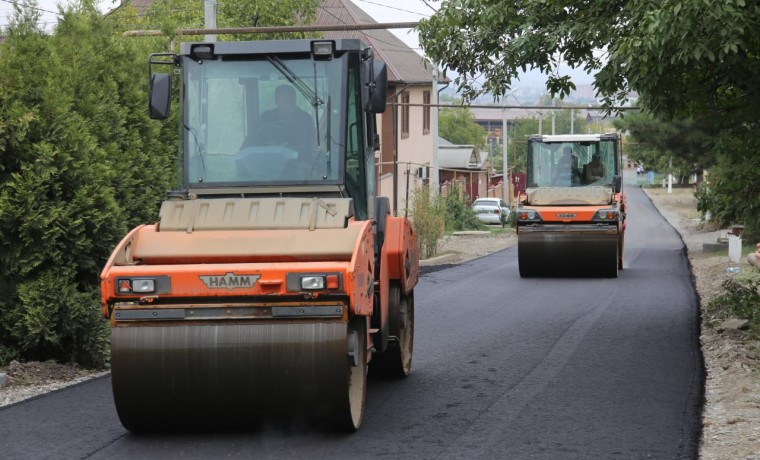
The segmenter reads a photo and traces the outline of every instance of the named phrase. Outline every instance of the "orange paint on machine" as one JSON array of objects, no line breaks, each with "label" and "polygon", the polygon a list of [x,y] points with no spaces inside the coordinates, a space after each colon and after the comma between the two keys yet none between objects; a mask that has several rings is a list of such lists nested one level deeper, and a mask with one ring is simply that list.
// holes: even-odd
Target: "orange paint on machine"
[{"label": "orange paint on machine", "polygon": [[347,431],[358,430],[363,419],[368,371],[401,379],[411,372],[414,330],[414,289],[420,273],[416,236],[407,218],[390,216],[388,199],[374,195],[377,114],[385,111],[387,84],[386,64],[374,58],[372,49],[357,39],[182,43],[179,53],[150,55],[150,117],[163,120],[169,116],[174,84],[179,84],[181,102],[182,188],[168,193],[156,222],[135,227],[118,243],[101,274],[101,308],[111,327],[111,365],[114,400],[121,423],[132,432],[228,425],[234,428],[280,420],[311,420]]},{"label": "orange paint on machine", "polygon": [[616,277],[624,267],[624,240],[627,210],[622,178],[622,142],[619,133],[602,134],[536,135],[528,138],[526,166],[526,189],[520,193],[516,210],[516,230],[518,237],[518,265],[521,277],[552,276],[589,276]]}]

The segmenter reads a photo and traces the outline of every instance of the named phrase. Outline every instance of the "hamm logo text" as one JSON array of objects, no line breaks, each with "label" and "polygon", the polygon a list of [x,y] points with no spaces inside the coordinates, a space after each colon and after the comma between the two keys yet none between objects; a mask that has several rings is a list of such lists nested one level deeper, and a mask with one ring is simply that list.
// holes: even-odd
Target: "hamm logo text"
[{"label": "hamm logo text", "polygon": [[251,288],[256,283],[260,276],[261,275],[236,275],[230,272],[223,276],[209,275],[204,275],[198,276],[208,289],[218,289],[222,288],[226,289],[247,288]]}]

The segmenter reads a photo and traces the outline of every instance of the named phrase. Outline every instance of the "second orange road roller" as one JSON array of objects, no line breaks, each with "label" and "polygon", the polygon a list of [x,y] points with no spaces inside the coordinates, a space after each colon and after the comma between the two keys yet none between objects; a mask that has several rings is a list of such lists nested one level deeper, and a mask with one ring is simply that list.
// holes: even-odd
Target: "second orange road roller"
[{"label": "second orange road roller", "polygon": [[131,431],[260,426],[269,423],[307,422],[351,431],[359,428],[363,416],[368,372],[402,378],[411,372],[414,332],[414,288],[418,279],[418,250],[415,234],[406,218],[391,216],[387,199],[375,196],[375,151],[379,148],[374,115],[385,111],[387,70],[358,39],[195,43],[182,44],[179,53],[150,56],[150,117],[168,118],[174,78],[179,79],[182,189],[170,192],[161,207],[158,222],[135,227],[117,246],[101,274],[102,312],[111,324],[111,364],[114,401],[121,423]]},{"label": "second orange road roller", "polygon": [[518,243],[518,256],[519,272],[522,277],[551,276],[585,276],[618,277],[618,270],[623,269],[624,251],[624,238],[626,226],[626,201],[623,189],[621,137],[617,133],[573,135],[530,135],[527,145],[526,189],[518,198],[518,205],[515,212]]}]

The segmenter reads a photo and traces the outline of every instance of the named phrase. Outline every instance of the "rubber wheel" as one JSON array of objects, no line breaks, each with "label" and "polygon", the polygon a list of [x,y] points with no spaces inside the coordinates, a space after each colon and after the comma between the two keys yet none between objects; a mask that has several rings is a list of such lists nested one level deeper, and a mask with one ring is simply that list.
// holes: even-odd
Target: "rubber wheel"
[{"label": "rubber wheel", "polygon": [[389,331],[390,335],[386,351],[374,357],[370,365],[372,376],[396,378],[402,378],[408,376],[411,372],[412,364],[414,333],[414,294],[411,290],[408,295],[401,294],[401,288],[399,282],[392,282],[389,289]]},{"label": "rubber wheel", "polygon": [[348,390],[346,396],[345,406],[338,409],[336,428],[340,431],[351,432],[358,430],[362,422],[366,396],[367,374],[367,317],[356,317],[349,322],[346,342],[347,352],[347,368]]}]

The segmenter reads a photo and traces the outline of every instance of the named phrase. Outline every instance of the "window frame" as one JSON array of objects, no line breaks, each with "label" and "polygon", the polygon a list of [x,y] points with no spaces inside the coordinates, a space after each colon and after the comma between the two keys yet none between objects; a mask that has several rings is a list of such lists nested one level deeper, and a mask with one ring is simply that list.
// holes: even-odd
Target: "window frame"
[{"label": "window frame", "polygon": [[422,131],[424,135],[430,134],[431,126],[431,91],[423,91],[423,127]]},{"label": "window frame", "polygon": [[410,106],[408,105],[410,102],[410,95],[408,91],[403,91],[399,96],[399,103],[401,104],[400,129],[400,137],[403,139],[408,138],[410,134]]}]

